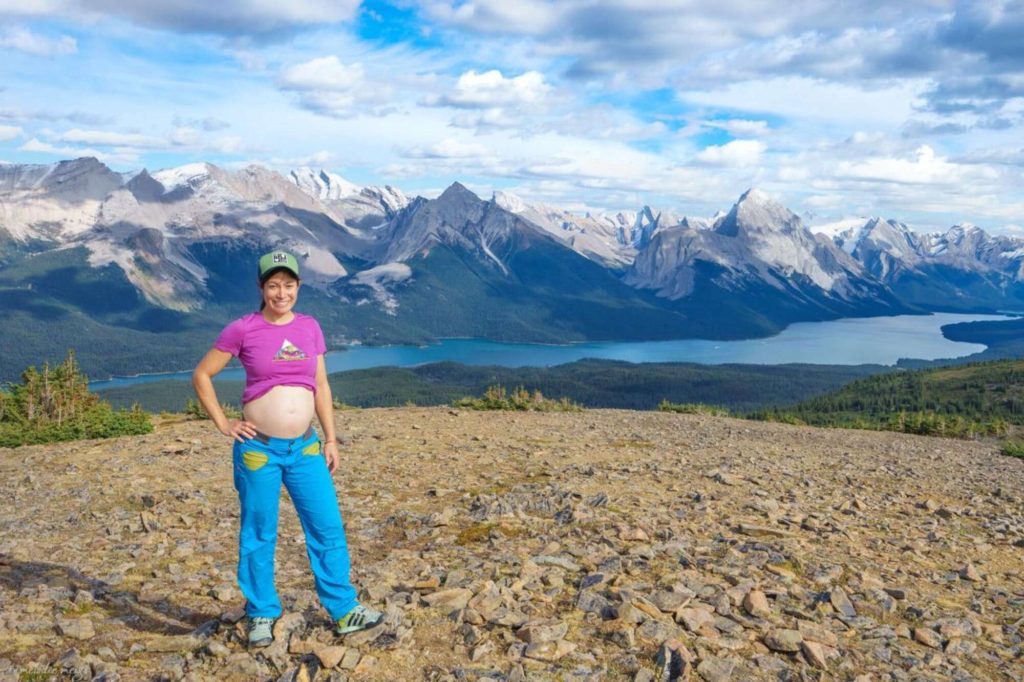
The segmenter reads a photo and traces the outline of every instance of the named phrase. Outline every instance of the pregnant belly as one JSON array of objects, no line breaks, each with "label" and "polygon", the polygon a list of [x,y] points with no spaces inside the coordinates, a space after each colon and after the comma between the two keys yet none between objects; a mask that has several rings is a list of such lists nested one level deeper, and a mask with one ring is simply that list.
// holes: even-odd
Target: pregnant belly
[{"label": "pregnant belly", "polygon": [[302,435],[310,425],[315,413],[314,394],[308,388],[297,386],[276,386],[265,394],[245,405],[243,411],[245,419],[254,424],[258,430],[269,436],[280,438],[295,438]]}]

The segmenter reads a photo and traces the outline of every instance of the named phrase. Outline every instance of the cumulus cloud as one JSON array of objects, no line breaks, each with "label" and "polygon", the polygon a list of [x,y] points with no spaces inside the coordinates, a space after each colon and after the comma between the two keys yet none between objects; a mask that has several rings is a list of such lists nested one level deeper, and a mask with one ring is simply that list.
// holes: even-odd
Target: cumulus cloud
[{"label": "cumulus cloud", "polygon": [[16,126],[0,125],[0,141],[9,141],[22,136],[23,132],[21,128]]},{"label": "cumulus cloud", "polygon": [[757,140],[734,140],[722,145],[713,145],[706,147],[694,156],[696,162],[708,165],[732,167],[742,167],[754,165],[760,162],[761,156],[766,149],[765,143]]},{"label": "cumulus cloud", "polygon": [[973,180],[993,180],[998,176],[994,171],[986,166],[971,166],[955,163],[936,154],[933,148],[928,145],[921,145],[911,156],[902,158],[886,157],[872,157],[854,161],[844,161],[838,164],[836,175],[849,179],[901,184],[934,185],[956,185]]},{"label": "cumulus cloud", "polygon": [[298,93],[300,106],[314,112],[339,118],[349,118],[363,113],[380,112],[376,107],[384,103],[390,92],[390,87],[367,81],[365,68],[358,62],[346,65],[333,54],[304,62],[285,69],[278,74],[277,81],[279,88]]},{"label": "cumulus cloud", "polygon": [[459,77],[452,91],[440,97],[428,99],[427,104],[469,108],[492,108],[504,106],[534,105],[542,102],[551,90],[551,86],[545,82],[543,74],[535,71],[529,71],[515,77],[507,78],[497,69],[481,73],[471,70],[464,73]]},{"label": "cumulus cloud", "polygon": [[0,37],[0,48],[13,49],[37,56],[51,57],[75,54],[77,50],[77,41],[71,36],[63,35],[57,38],[50,38],[33,32],[25,28],[8,28]]}]

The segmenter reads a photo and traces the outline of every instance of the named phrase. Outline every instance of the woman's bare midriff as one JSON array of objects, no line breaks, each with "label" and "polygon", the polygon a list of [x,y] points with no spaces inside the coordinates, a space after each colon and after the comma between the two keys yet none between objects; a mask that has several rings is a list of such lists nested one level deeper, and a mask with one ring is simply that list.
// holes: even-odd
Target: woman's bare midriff
[{"label": "woman's bare midriff", "polygon": [[245,404],[243,410],[244,418],[253,424],[259,431],[268,436],[287,439],[302,436],[310,425],[315,414],[314,394],[310,389],[300,386],[276,386],[265,394]]}]

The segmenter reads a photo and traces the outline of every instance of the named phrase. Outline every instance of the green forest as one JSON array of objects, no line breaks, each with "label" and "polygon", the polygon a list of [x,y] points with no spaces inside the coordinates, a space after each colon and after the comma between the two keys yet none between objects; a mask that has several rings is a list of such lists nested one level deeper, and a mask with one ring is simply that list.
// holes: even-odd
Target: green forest
[{"label": "green forest", "polygon": [[757,411],[750,417],[824,426],[893,430],[913,433],[959,437],[998,436],[1007,434],[1013,426],[1024,427],[1024,360],[1002,360],[949,367],[881,374],[854,381],[836,391],[783,407]]},{"label": "green forest", "polygon": [[[748,411],[790,404],[834,390],[855,379],[893,368],[877,365],[705,365],[689,363],[642,363],[589,359],[552,367],[523,367],[473,366],[452,362],[435,363],[411,368],[383,367],[334,373],[329,377],[334,397],[352,406],[372,407],[412,405],[446,405],[465,396],[483,396],[489,386],[521,387],[555,398],[566,398],[584,407],[653,410],[663,400],[679,403],[703,403],[719,405],[734,411]],[[188,381],[166,380],[104,390],[101,394],[114,405],[128,407],[137,402],[150,411],[181,411],[193,393]],[[238,404],[243,382],[215,380],[218,396],[224,402]]]}]

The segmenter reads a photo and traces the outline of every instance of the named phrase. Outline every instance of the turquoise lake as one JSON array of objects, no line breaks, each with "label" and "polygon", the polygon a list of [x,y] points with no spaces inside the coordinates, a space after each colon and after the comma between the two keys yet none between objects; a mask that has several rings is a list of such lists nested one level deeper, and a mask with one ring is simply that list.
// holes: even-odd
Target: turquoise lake
[{"label": "turquoise lake", "polygon": [[[384,366],[408,367],[443,361],[454,361],[470,365],[531,366],[551,366],[588,358],[612,359],[633,362],[670,362],[772,364],[797,363],[826,364],[894,364],[901,358],[935,359],[965,356],[984,350],[983,345],[950,341],[942,336],[941,327],[952,323],[1012,319],[1003,315],[937,313],[932,315],[853,318],[822,322],[795,323],[774,337],[731,341],[716,341],[695,339],[643,342],[602,342],[555,345],[504,343],[472,339],[450,339],[426,346],[353,347],[328,353],[326,359],[329,372]],[[166,379],[189,380],[191,371],[114,378],[90,383],[90,388],[96,390]],[[245,374],[240,367],[231,367],[217,377],[243,379]]]}]

